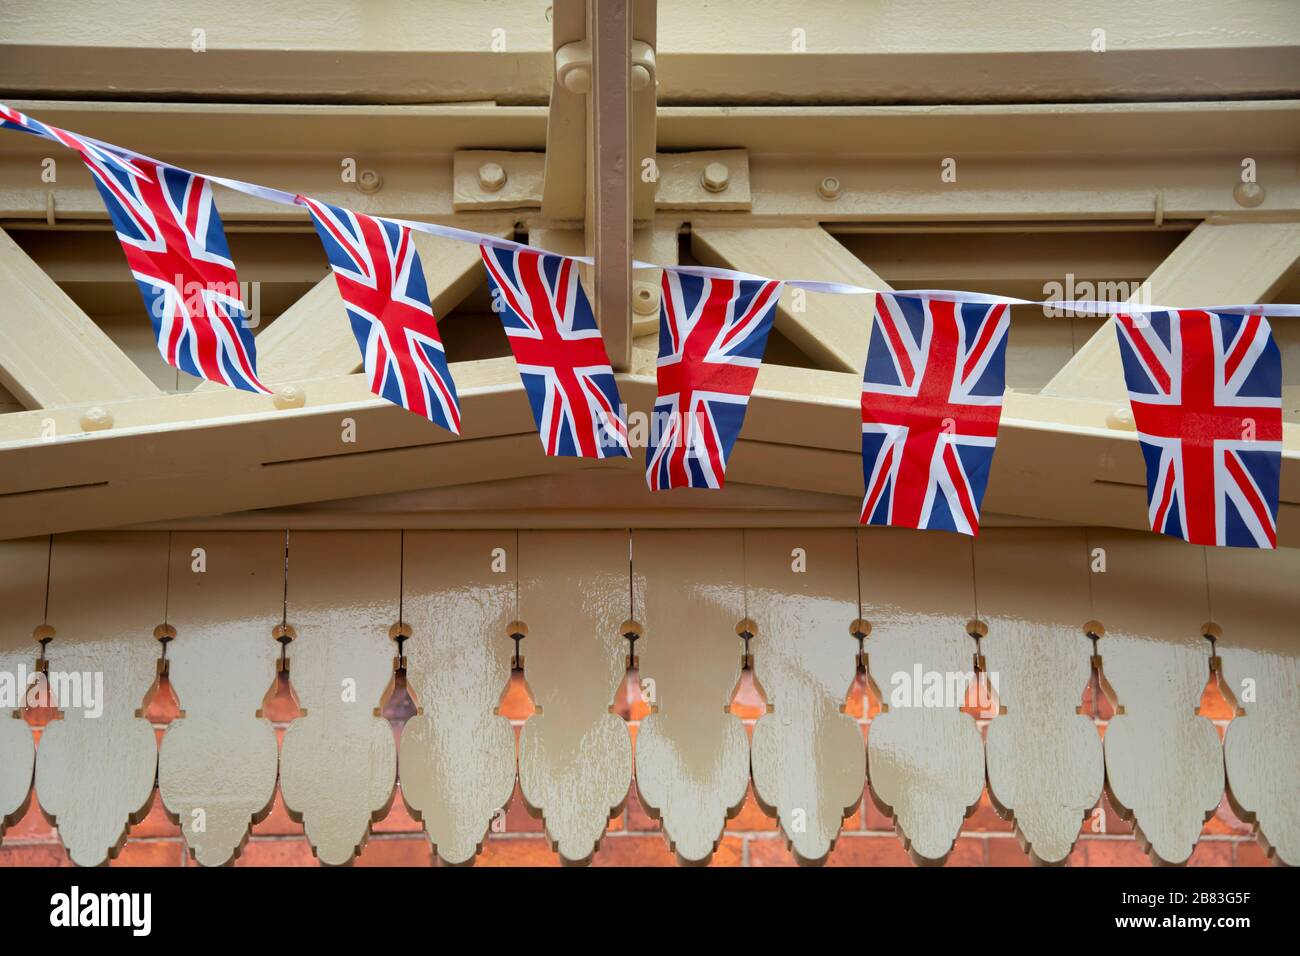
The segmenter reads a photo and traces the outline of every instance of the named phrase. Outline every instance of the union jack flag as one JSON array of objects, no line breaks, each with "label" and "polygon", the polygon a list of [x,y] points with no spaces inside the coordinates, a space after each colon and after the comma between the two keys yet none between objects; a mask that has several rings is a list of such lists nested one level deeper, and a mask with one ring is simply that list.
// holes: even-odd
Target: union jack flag
[{"label": "union jack flag", "polygon": [[93,176],[150,315],[160,354],[167,363],[194,376],[250,391],[271,394],[257,378],[255,346],[221,222],[208,181],[192,173],[109,147],[35,120],[9,108],[0,106],[0,127],[17,129],[50,139],[77,151]]},{"label": "union jack flag", "polygon": [[973,536],[978,533],[979,509],[985,492],[997,434],[1005,382],[1005,353],[1009,324],[1008,306],[951,302],[901,294],[877,294],[861,398],[863,463],[865,495],[859,523],[955,531]]},{"label": "union jack flag", "polygon": [[738,436],[770,332],[783,283],[775,280],[737,280],[699,277],[663,271],[656,401],[647,456],[647,484],[653,491],[679,487],[722,488],[726,464]]},{"label": "union jack flag", "polygon": [[547,455],[598,458],[630,456],[618,389],[591,309],[580,283],[575,262],[565,257],[524,249],[516,250],[481,245],[481,253],[488,273],[495,309],[499,310]]},{"label": "union jack flag", "polygon": [[326,252],[358,346],[372,393],[459,434],[460,414],[458,399],[432,309],[420,257],[407,227],[299,196],[299,200],[307,207]]},{"label": "union jack flag", "polygon": [[1202,545],[1276,548],[1282,442],[1281,357],[1266,319],[1259,315],[1235,315],[1180,309],[1143,316],[1115,316],[1124,374],[1147,471],[1149,514],[1152,530]]}]

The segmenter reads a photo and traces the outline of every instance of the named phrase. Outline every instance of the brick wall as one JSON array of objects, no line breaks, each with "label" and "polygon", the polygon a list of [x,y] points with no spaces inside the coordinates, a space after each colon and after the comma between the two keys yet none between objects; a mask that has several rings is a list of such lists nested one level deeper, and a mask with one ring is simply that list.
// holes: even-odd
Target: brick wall
[{"label": "brick wall", "polygon": [[[622,812],[614,819],[591,863],[598,866],[670,866],[676,864],[657,823],[642,807],[632,786]],[[847,821],[827,864],[834,866],[908,866],[913,864],[889,821],[865,791],[857,811]],[[731,820],[712,860],[713,866],[791,866],[795,863],[776,825],[757,804],[751,791],[738,814]],[[542,822],[529,814],[517,789],[499,832],[490,833],[476,866],[557,866],[561,863],[546,839]],[[947,866],[1029,866],[1009,823],[999,817],[985,792],[975,812],[966,820]],[[439,865],[419,824],[409,813],[398,792],[388,815],[374,826],[374,833],[356,861],[361,866]],[[1100,813],[1085,821],[1069,863],[1076,866],[1150,866],[1128,825],[1103,795]],[[317,865],[301,826],[291,819],[278,792],[270,813],[255,826],[236,866]],[[146,817],[132,827],[114,866],[193,866],[177,825],[170,821],[156,793]],[[1235,816],[1226,798],[1207,824],[1190,864],[1203,866],[1257,866],[1270,864],[1248,825]],[[26,816],[7,832],[0,848],[0,865],[70,866],[54,828],[43,818],[34,798]],[[179,707],[164,677],[154,689],[145,711],[161,735]],[[281,735],[297,710],[289,684],[280,682],[268,696],[265,711]],[[635,738],[639,719],[648,712],[633,671],[616,702]],[[870,689],[859,683],[849,692],[845,710],[859,719],[865,738],[879,706]],[[532,708],[524,682],[517,675],[503,697],[502,711],[519,730]],[[1212,680],[1207,685],[1201,710],[1223,733],[1233,711]],[[396,734],[415,708],[399,675],[385,710]],[[751,681],[741,683],[733,708],[750,730],[764,705]],[[1094,696],[1089,688],[1080,702],[1103,734],[1111,710],[1103,695]],[[37,736],[50,714],[32,712],[27,716]]]}]

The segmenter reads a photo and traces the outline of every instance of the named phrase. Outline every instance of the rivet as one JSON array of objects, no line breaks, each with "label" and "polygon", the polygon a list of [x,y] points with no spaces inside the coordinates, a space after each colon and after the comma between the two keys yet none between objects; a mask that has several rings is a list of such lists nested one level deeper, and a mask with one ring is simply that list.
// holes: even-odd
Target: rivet
[{"label": "rivet", "polygon": [[1136,428],[1131,409],[1126,406],[1112,409],[1106,416],[1106,426],[1112,430],[1135,431]]},{"label": "rivet", "polygon": [[288,385],[275,392],[273,398],[273,404],[280,409],[287,409],[304,407],[306,399],[305,389],[295,385]]},{"label": "rivet", "polygon": [[480,166],[478,173],[479,186],[487,192],[496,192],[501,190],[507,181],[507,174],[503,167],[495,162],[489,162]]},{"label": "rivet", "polygon": [[729,183],[729,170],[725,164],[717,162],[712,162],[707,164],[702,173],[701,180],[703,186],[708,192],[719,193],[725,190]]},{"label": "rivet", "polygon": [[827,176],[822,179],[818,185],[817,190],[819,195],[825,200],[832,201],[838,198],[842,191],[842,186],[840,181],[837,177],[831,176]]},{"label": "rivet", "polygon": [[80,425],[84,431],[96,431],[110,428],[115,423],[112,414],[102,407],[95,406],[87,410],[80,418]]},{"label": "rivet", "polygon": [[584,65],[579,65],[563,71],[560,80],[567,91],[577,94],[584,94],[589,92],[591,88],[591,76],[590,69]]},{"label": "rivet", "polygon": [[372,194],[378,192],[382,187],[383,181],[381,176],[373,169],[366,168],[361,170],[358,174],[357,179],[357,186],[360,191],[367,194]]},{"label": "rivet", "polygon": [[1254,208],[1262,204],[1265,198],[1265,191],[1260,184],[1252,182],[1240,182],[1234,188],[1233,195],[1236,202],[1241,206],[1247,208]]},{"label": "rivet", "polygon": [[634,311],[641,315],[652,315],[658,312],[660,304],[660,294],[658,288],[652,284],[643,282],[635,282],[633,288],[632,303]]}]

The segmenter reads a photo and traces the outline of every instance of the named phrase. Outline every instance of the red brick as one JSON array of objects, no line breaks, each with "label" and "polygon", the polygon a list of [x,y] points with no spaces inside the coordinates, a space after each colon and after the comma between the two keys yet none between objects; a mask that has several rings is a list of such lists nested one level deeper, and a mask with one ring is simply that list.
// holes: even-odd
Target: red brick
[{"label": "red brick", "polygon": [[841,867],[849,866],[866,867],[908,867],[914,865],[900,839],[892,835],[875,835],[841,834],[827,861],[827,865]]},{"label": "red brick", "polygon": [[544,832],[544,821],[538,816],[533,816],[530,812],[522,795],[520,786],[516,783],[512,798],[508,806],[505,819],[505,832],[510,834],[527,833],[539,833]]},{"label": "red brick", "polygon": [[252,827],[253,836],[278,836],[285,835],[300,836],[304,834],[304,828],[302,824],[294,822],[289,815],[279,788],[277,787],[271,811],[263,820]]},{"label": "red brick", "polygon": [[1233,811],[1230,802],[1225,794],[1214,814],[1206,823],[1202,832],[1208,835],[1232,835],[1249,836],[1253,834],[1253,826],[1240,820]]},{"label": "red brick", "polygon": [[[1132,835],[1132,823],[1124,820],[1111,801],[1108,793],[1103,790],[1103,794],[1099,803],[1103,813],[1095,816],[1096,807],[1081,820],[1080,836],[1113,835]],[[1100,831],[1093,829],[1097,825],[1103,826]]]},{"label": "red brick", "polygon": [[181,835],[181,829],[178,824],[172,823],[167,814],[166,809],[157,790],[155,788],[152,806],[144,819],[130,828],[128,838],[134,840],[161,837],[177,837]]},{"label": "red brick", "polygon": [[185,846],[180,840],[128,840],[116,858],[110,862],[112,866],[136,867],[172,867],[184,865]]},{"label": "red brick", "polygon": [[986,847],[989,866],[1000,867],[1013,867],[1029,866],[1031,862],[1029,857],[1021,848],[1017,839],[1013,837],[992,837],[987,840]]},{"label": "red brick", "polygon": [[868,789],[865,795],[865,803],[863,823],[865,830],[893,834],[896,830],[892,819],[882,811]]},{"label": "red brick", "polygon": [[628,835],[610,836],[603,839],[592,860],[593,866],[655,866],[660,867],[676,865],[676,855],[668,846],[667,841],[660,835]]},{"label": "red brick", "polygon": [[768,832],[777,829],[778,823],[776,819],[766,814],[759,805],[751,783],[747,791],[746,798],[737,816],[727,822],[726,829],[730,832]]},{"label": "red brick", "polygon": [[42,843],[38,844],[18,844],[6,843],[0,846],[0,867],[69,867],[73,865],[68,857],[61,844]]},{"label": "red brick", "polygon": [[746,848],[748,859],[748,866],[796,866],[797,862],[786,846],[784,837],[778,834],[773,836],[747,837]]},{"label": "red brick", "polygon": [[423,825],[412,816],[399,788],[388,813],[382,820],[372,826],[373,831],[377,833],[422,833]]},{"label": "red brick", "polygon": [[549,841],[543,836],[529,835],[491,839],[486,842],[482,851],[476,858],[475,865],[491,867],[502,866],[560,866],[561,861],[558,855],[552,851]]},{"label": "red brick", "polygon": [[944,864],[949,867],[981,867],[986,865],[985,840],[977,837],[959,837]]},{"label": "red brick", "polygon": [[1082,837],[1069,858],[1070,866],[1149,866],[1151,862],[1133,839],[1101,839]]},{"label": "red brick", "polygon": [[249,839],[235,865],[240,866],[314,866],[319,864],[305,838],[291,839]]},{"label": "red brick", "polygon": [[1002,819],[993,806],[987,789],[985,789],[973,814],[963,822],[961,830],[971,832],[1001,832],[1010,833],[1014,832],[1014,821]]},{"label": "red brick", "polygon": [[422,835],[405,835],[390,837],[373,837],[369,840],[355,860],[355,865],[375,867],[392,866],[431,866],[433,858],[433,852],[429,841]]},{"label": "red brick", "polygon": [[11,827],[5,831],[4,838],[7,841],[23,840],[29,842],[45,841],[50,842],[57,842],[58,838],[54,829],[41,812],[34,795],[25,815]]},{"label": "red brick", "polygon": [[1250,867],[1271,866],[1275,865],[1274,860],[1268,857],[1263,847],[1256,841],[1241,841],[1235,844],[1235,865],[1241,867]]},{"label": "red brick", "polygon": [[642,803],[634,785],[631,789],[627,801],[625,811],[625,821],[626,829],[630,832],[656,832],[661,830],[661,822],[649,815]]},{"label": "red brick", "polygon": [[1232,841],[1226,840],[1201,840],[1197,844],[1188,862],[1188,866],[1231,866],[1233,861]]}]

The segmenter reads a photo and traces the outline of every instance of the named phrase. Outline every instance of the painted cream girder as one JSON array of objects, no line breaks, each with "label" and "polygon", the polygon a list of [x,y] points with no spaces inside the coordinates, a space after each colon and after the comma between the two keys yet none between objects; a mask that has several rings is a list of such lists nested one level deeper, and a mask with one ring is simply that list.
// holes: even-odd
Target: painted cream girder
[{"label": "painted cream girder", "polygon": [[[653,49],[654,87],[629,94],[630,172],[654,156],[659,182],[632,181],[627,209],[609,205],[619,192],[593,160],[613,116],[599,54],[619,37],[595,31],[593,95],[572,92],[556,79],[555,63],[598,26],[584,3],[446,4],[437,26],[398,15],[374,29],[347,31],[357,8],[340,0],[256,7],[257,33],[204,33],[205,53],[189,50],[191,31],[205,21],[189,4],[140,2],[130,31],[80,21],[75,3],[15,4],[0,37],[0,86],[17,109],[203,171],[300,190],[362,211],[438,221],[505,235],[517,230],[559,252],[591,252],[602,229],[597,268],[584,273],[628,409],[648,411],[654,395],[655,319],[628,310],[627,257],[675,262],[683,232],[696,260],[769,274],[885,284],[831,233],[1140,229],[1188,234],[1151,277],[1152,300],[1171,305],[1267,300],[1293,285],[1300,248],[1300,23],[1266,0],[1221,12],[1214,3],[1162,3],[1164,17],[1117,2],[1069,4],[1047,23],[1019,0],[997,26],[953,15],[960,3],[931,3],[901,19],[830,0],[745,4],[635,3],[626,32]],[[585,470],[593,464],[544,457],[510,358],[452,362],[466,424],[460,440],[369,395],[329,277],[259,333],[259,360],[280,401],[205,385],[187,393],[165,394],[5,235],[0,232],[0,383],[24,410],[0,415],[0,538],[138,524]],[[821,521],[854,524],[860,487],[858,392],[870,312],[867,298],[810,295],[801,309],[785,295],[776,327],[815,367],[764,366],[729,471],[729,489],[716,495],[646,496],[607,512],[610,523],[690,523],[711,509],[720,523],[746,487],[844,506]],[[1103,327],[1040,389],[1009,392],[984,511],[1018,521],[1146,528],[1143,470],[1110,331]],[[105,212],[84,170],[61,161],[55,188],[38,175],[49,144],[13,133],[0,150],[0,227],[102,230]],[[479,278],[471,249],[436,240],[422,249],[436,311],[445,315]],[[218,201],[229,230],[306,230],[301,211],[222,191]],[[1285,425],[1280,541],[1300,544],[1300,431]],[[1300,404],[1300,338],[1279,319],[1288,412]],[[380,172],[383,187],[370,195],[339,181],[344,158]],[[709,160],[726,161],[733,179],[721,195],[702,189],[699,174]],[[507,188],[487,193],[475,173],[488,157],[507,168]],[[1244,157],[1254,164],[1263,199],[1238,202]],[[641,461],[599,464],[619,487],[632,487]],[[827,176],[842,184],[838,199],[818,195]],[[1094,28],[1107,30],[1107,52],[1092,52]],[[957,160],[957,182],[940,179],[944,159]],[[634,274],[634,289],[657,286],[657,274]],[[99,101],[104,89],[149,102]]]},{"label": "painted cream girder", "polygon": [[[990,223],[1141,223],[1162,207],[1166,221],[1192,220],[1228,240],[1242,263],[1241,274],[1219,275],[1195,248],[1172,282],[1153,296],[1168,305],[1245,288],[1261,297],[1294,270],[1300,186],[1293,157],[1300,151],[1300,102],[1044,107],[741,109],[660,108],[660,150],[695,150],[720,143],[747,150],[752,200],[749,211],[662,210],[635,237],[665,258],[676,248],[658,240],[686,221],[722,264],[871,283],[875,276],[827,234],[820,224]],[[369,395],[335,299],[312,311],[313,359],[292,377],[306,398],[302,408],[277,408],[271,400],[219,388],[174,395],[113,384],[108,372],[89,373],[90,358],[52,371],[82,388],[76,400],[24,401],[30,410],[0,416],[0,534],[11,537],[516,477],[581,467],[543,457],[510,359],[452,363],[464,406],[465,434],[459,441]],[[542,218],[536,208],[455,213],[448,152],[472,145],[524,153],[545,144],[546,110],[488,105],[394,108],[17,103],[25,112],[216,172],[294,186],[366,211],[417,216],[481,228],[512,218],[532,235],[562,242],[579,224]],[[811,296],[805,317],[783,313],[778,325],[813,354],[824,343],[826,370],[765,365],[729,472],[732,482],[852,496],[859,495],[858,373],[844,367],[865,351],[866,299]],[[1134,433],[1110,427],[1124,407],[1122,392],[1103,396],[1055,384],[1040,394],[1008,394],[986,510],[1056,522],[1145,527],[1144,475]],[[10,222],[46,218],[47,191],[22,173],[45,145],[15,133],[0,156],[0,215]],[[1205,152],[1207,128],[1218,142],[1249,144],[1269,183],[1264,204],[1244,211],[1231,199],[1240,151]],[[1280,525],[1283,543],[1300,543],[1300,433],[1286,425]],[[654,395],[652,340],[638,341],[630,371],[620,374],[620,390],[630,409],[649,409]],[[374,156],[386,185],[372,198],[337,185],[338,155]],[[3,384],[21,400],[21,379],[50,373],[49,332],[43,329],[25,366],[5,351]],[[284,219],[290,212],[226,192],[219,201],[229,226]],[[58,189],[56,222],[103,216],[87,181]],[[938,161],[954,138],[972,152],[959,168],[981,186],[955,192],[937,180]],[[219,143],[256,142],[263,154],[287,154],[296,142],[314,147],[284,172],[249,153],[223,155]],[[28,314],[9,313],[0,330],[8,344],[35,315],[61,315],[35,292]],[[850,189],[834,204],[819,198],[814,187],[822,174],[838,176]],[[1059,142],[1082,134],[1103,156],[1058,157]],[[112,427],[87,432],[81,421],[92,405],[111,415]],[[286,335],[278,350],[263,340],[261,362],[272,365],[290,350]],[[342,421],[356,421],[356,443],[340,442]],[[121,353],[101,335],[95,358]],[[1090,377],[1118,385],[1118,365]],[[790,141],[807,144],[803,158],[782,153]],[[84,391],[93,382],[106,382],[102,397]],[[432,141],[440,152],[421,154],[419,144]],[[641,466],[608,462],[609,470]]]}]

